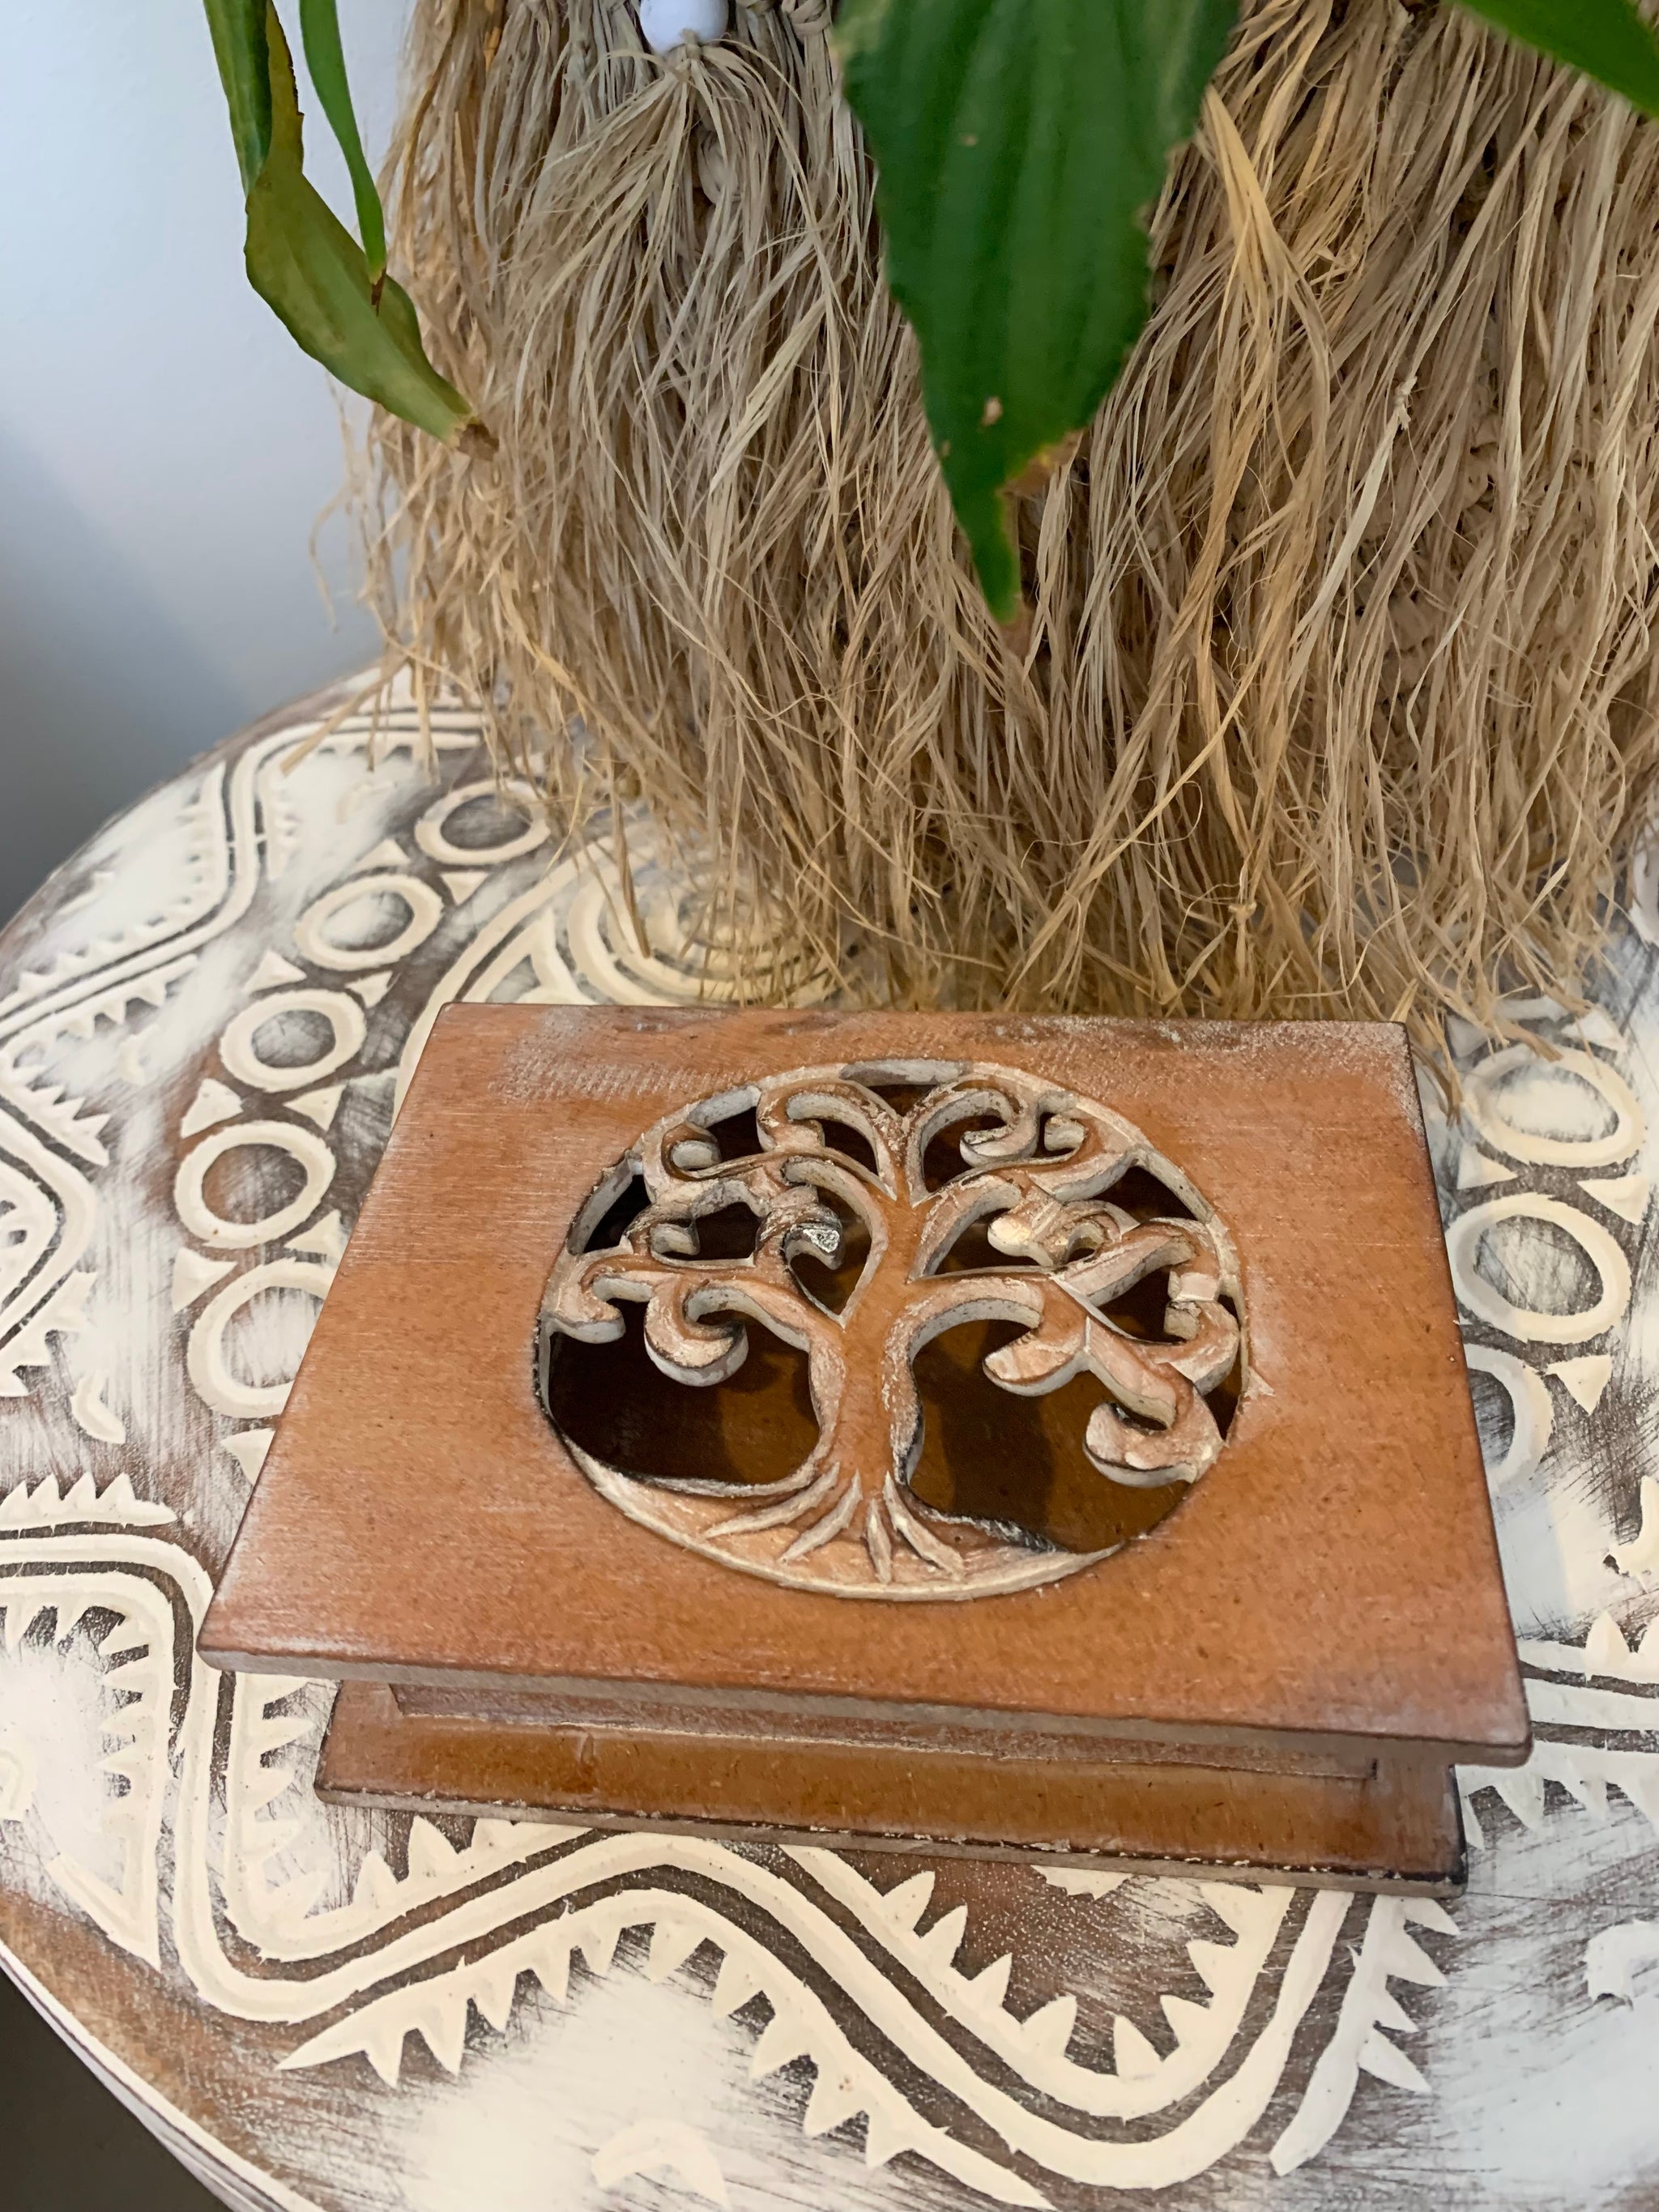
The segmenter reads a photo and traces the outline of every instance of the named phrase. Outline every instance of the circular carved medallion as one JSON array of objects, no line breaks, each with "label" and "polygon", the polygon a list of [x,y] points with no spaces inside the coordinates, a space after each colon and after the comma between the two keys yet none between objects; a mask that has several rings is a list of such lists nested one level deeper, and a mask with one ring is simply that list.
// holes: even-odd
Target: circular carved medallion
[{"label": "circular carved medallion", "polygon": [[633,1519],[725,1564],[786,1583],[862,1598],[963,1598],[1026,1588],[1088,1566],[1163,1517],[1215,1461],[1245,1373],[1238,1271],[1226,1230],[1186,1176],[1128,1122],[1096,1102],[1024,1072],[983,1064],[902,1062],[796,1070],[684,1107],[653,1125],[591,1195],[550,1277],[543,1308],[538,1372],[548,1414],[594,1485]]}]

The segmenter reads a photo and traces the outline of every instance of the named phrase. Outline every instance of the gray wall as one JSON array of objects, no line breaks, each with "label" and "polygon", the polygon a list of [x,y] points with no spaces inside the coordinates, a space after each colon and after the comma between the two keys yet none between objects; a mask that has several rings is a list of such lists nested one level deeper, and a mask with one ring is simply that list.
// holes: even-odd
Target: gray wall
[{"label": "gray wall", "polygon": [[[312,530],[343,477],[339,408],[325,374],[300,355],[243,278],[239,182],[200,0],[10,0],[0,8],[0,921],[107,815],[243,721],[373,657],[375,631],[354,598],[357,571],[349,527],[337,518],[323,528],[316,547],[332,611],[312,563]],[[364,133],[374,157],[388,136],[407,0],[343,0],[342,20]],[[343,172],[315,101],[307,99],[308,167],[337,209],[350,213]]]}]

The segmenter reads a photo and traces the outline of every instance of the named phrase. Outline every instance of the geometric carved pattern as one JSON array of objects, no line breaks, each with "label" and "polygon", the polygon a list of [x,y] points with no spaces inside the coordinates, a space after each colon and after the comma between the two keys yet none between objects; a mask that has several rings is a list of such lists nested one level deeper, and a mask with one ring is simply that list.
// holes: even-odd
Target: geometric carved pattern
[{"label": "geometric carved pattern", "polygon": [[[401,2202],[437,2212],[693,2203],[1097,2208],[1145,2190],[1171,2212],[1507,2207],[1636,2203],[1659,2152],[1650,2067],[1659,1789],[1659,1508],[1644,1503],[1659,1376],[1659,1259],[1648,1224],[1659,986],[1643,943],[1614,940],[1602,1015],[1519,1000],[1508,1011],[1559,1056],[1506,1060],[1460,1034],[1480,1122],[1430,1121],[1449,1217],[1473,1212],[1490,1189],[1550,1204],[1482,1215],[1455,1244],[1498,1517],[1538,1747],[1528,1768],[1463,1775],[1474,1856],[1470,1896],[1444,1914],[1427,1902],[987,1866],[325,1809],[310,1789],[330,1698],[325,1686],[216,1674],[191,1647],[272,1416],[213,1407],[189,1376],[234,1407],[280,1398],[427,1035],[452,1000],[690,1005],[732,995],[724,954],[695,941],[697,887],[629,821],[630,900],[606,819],[558,847],[494,791],[469,713],[404,696],[325,727],[337,696],[235,741],[106,830],[0,946],[0,1592],[15,1650],[0,1650],[0,1959],[83,2052],[230,2201],[262,2209]],[[313,1217],[271,1243],[204,1242],[203,1224],[267,1221],[291,1205],[308,1132],[334,1164]],[[279,1122],[293,1143],[218,1152],[188,1224],[173,1206],[174,1176],[201,1135]],[[286,1079],[357,1033],[342,991],[367,1015],[356,1053],[305,1082],[342,1090],[325,1122]],[[766,996],[811,1000],[824,987],[783,951]],[[1637,874],[1632,919],[1659,944],[1652,870]],[[1605,1228],[1620,1254],[1561,1224],[1557,1206]],[[298,1289],[265,1271],[297,1258],[317,1273]],[[1187,1626],[1169,1617],[1145,1631],[1176,1649]],[[1623,1307],[1589,1339],[1575,1314]],[[337,994],[311,1020],[295,991]]]}]

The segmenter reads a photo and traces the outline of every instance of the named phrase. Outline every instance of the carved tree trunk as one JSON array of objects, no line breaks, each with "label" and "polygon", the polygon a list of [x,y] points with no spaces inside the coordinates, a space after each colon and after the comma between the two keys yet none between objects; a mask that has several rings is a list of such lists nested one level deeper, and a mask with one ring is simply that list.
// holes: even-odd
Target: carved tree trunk
[{"label": "carved tree trunk", "polygon": [[[1089,1420],[1085,1449],[1104,1476],[1132,1486],[1195,1480],[1217,1456],[1222,1439],[1203,1397],[1235,1365],[1240,1341],[1213,1229],[1195,1218],[1140,1220],[1109,1200],[1110,1187],[1131,1168],[1158,1162],[1143,1136],[1102,1107],[1006,1068],[911,1069],[931,1079],[907,1113],[844,1071],[805,1070],[754,1088],[760,1152],[728,1162],[709,1132],[714,1107],[732,1112],[731,1097],[665,1119],[642,1139],[639,1164],[652,1201],[611,1250],[567,1255],[550,1283],[544,1323],[580,1340],[612,1340],[623,1328],[617,1302],[644,1303],[646,1346],[659,1366],[679,1382],[708,1388],[730,1377],[746,1355],[748,1318],[806,1352],[818,1437],[805,1461],[785,1479],[740,1492],[719,1482],[680,1486],[700,1547],[781,1533],[769,1569],[789,1574],[821,1554],[829,1582],[913,1589],[915,1571],[941,1591],[1006,1565],[1011,1546],[993,1529],[929,1512],[908,1491],[922,1437],[913,1359],[935,1335],[967,1322],[1013,1321],[1025,1334],[986,1359],[990,1379],[1012,1392],[1047,1392],[1086,1370],[1110,1395]],[[844,1238],[841,1208],[864,1225],[871,1247],[859,1280],[839,1314],[813,1297],[794,1265],[805,1252],[834,1263]],[[1130,1336],[1103,1310],[1145,1276],[1168,1274],[1167,1342]],[[703,1256],[697,1224],[737,1205],[756,1217],[754,1251],[740,1260]],[[994,1249],[1022,1264],[942,1271],[962,1233],[981,1222]],[[926,1177],[929,1149],[956,1129],[962,1170],[935,1190]],[[833,1128],[853,1131],[874,1164],[832,1139]],[[1017,1571],[1026,1581],[1063,1569],[1035,1570],[1023,1553]]]}]

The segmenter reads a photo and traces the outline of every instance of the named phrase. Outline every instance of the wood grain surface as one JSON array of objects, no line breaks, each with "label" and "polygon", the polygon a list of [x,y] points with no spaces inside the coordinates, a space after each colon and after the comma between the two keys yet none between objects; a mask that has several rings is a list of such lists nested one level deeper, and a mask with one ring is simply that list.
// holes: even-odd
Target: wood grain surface
[{"label": "wood grain surface", "polygon": [[1352,1778],[1228,1767],[1226,1748],[1147,1746],[1103,1759],[1090,1738],[1056,1747],[1014,1740],[994,1750],[926,1740],[917,1745],[801,1739],[754,1726],[684,1734],[634,1723],[572,1727],[402,1711],[388,1686],[355,1681],[342,1685],[316,1779],[326,1801],[421,1813],[546,1814],[592,1825],[783,1845],[882,1850],[911,1857],[970,1856],[1111,1879],[1133,1872],[1200,1880],[1282,1878],[1303,1885],[1433,1896],[1455,1895],[1467,1869],[1455,1786],[1449,1767],[1425,1759],[1378,1759]]}]

